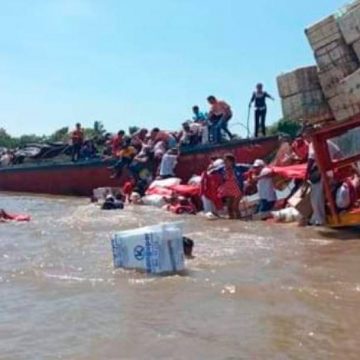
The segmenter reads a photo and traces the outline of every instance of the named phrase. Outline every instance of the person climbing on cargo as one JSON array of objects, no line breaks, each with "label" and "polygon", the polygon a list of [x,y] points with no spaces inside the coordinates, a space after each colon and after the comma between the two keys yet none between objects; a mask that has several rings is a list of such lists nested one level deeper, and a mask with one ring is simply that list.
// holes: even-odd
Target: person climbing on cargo
[{"label": "person climbing on cargo", "polygon": [[72,155],[72,161],[75,162],[79,160],[80,156],[81,149],[84,142],[84,131],[82,128],[80,123],[77,123],[76,126],[75,130],[71,132]]},{"label": "person climbing on cargo", "polygon": [[210,133],[211,131],[212,142],[217,143],[222,142],[222,131],[228,135],[229,139],[233,139],[233,134],[229,131],[228,127],[228,123],[233,116],[232,111],[230,105],[223,101],[217,100],[217,97],[210,95],[207,100],[211,107],[209,113],[208,118],[211,128]]},{"label": "person climbing on cargo", "polygon": [[170,178],[175,176],[174,172],[178,161],[179,152],[177,148],[175,148],[168,150],[163,156],[160,165],[160,177],[161,179],[165,179]]},{"label": "person climbing on cargo", "polygon": [[199,106],[195,105],[192,109],[193,113],[193,121],[197,123],[206,124],[207,120],[207,114],[201,112]]},{"label": "person climbing on cargo", "polygon": [[132,141],[131,145],[135,147],[138,151],[141,151],[143,146],[146,142],[146,138],[148,134],[148,130],[144,128],[142,128],[132,135]]},{"label": "person climbing on cargo", "polygon": [[114,170],[113,175],[112,173],[111,178],[116,178],[121,176],[122,172],[122,171],[125,167],[129,167],[137,153],[135,148],[131,145],[131,138],[125,138],[123,142],[123,145],[121,150],[118,155],[119,159],[114,166],[113,166],[108,169]]},{"label": "person climbing on cargo", "polygon": [[206,113],[201,112],[199,106],[195,105],[194,107],[193,105],[193,123],[194,127],[195,125],[199,127],[200,131],[199,132],[201,139],[200,139],[202,144],[205,144],[209,142],[209,127],[208,114]]},{"label": "person climbing on cargo", "polygon": [[179,134],[179,142],[180,146],[191,146],[195,145],[199,143],[199,136],[197,132],[198,131],[193,131],[190,125],[190,122],[187,121],[182,124],[182,130]]},{"label": "person climbing on cargo", "polygon": [[162,131],[158,128],[154,128],[151,132],[150,134],[154,147],[157,143],[162,142],[165,146],[166,150],[173,148],[177,146],[177,144],[176,140],[173,135],[168,132],[164,131]]},{"label": "person climbing on cargo", "polygon": [[254,92],[252,96],[249,104],[249,108],[251,108],[252,104],[255,103],[255,138],[259,137],[259,133],[261,129],[261,131],[263,136],[266,136],[266,120],[267,110],[266,99],[268,98],[274,101],[275,99],[270,95],[263,89],[263,84],[259,83],[256,87],[256,91]]},{"label": "person climbing on cargo", "polygon": [[124,130],[120,130],[116,135],[111,138],[110,143],[111,148],[112,156],[116,157],[121,150],[123,143],[123,141],[125,136],[125,132]]}]

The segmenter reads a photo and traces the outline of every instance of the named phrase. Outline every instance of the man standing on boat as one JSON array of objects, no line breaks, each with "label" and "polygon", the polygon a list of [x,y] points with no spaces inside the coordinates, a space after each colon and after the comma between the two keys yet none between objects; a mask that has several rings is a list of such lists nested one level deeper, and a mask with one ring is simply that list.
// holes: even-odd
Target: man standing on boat
[{"label": "man standing on boat", "polygon": [[217,100],[215,96],[210,96],[206,99],[211,106],[208,117],[208,119],[211,125],[212,141],[216,143],[220,143],[222,139],[222,131],[224,131],[229,137],[231,139],[233,138],[233,134],[229,131],[228,127],[228,123],[232,116],[232,111],[230,106],[225,101],[221,101]]},{"label": "man standing on boat", "polygon": [[259,83],[256,87],[256,91],[253,94],[249,104],[249,108],[251,108],[252,104],[255,103],[255,137],[257,138],[259,135],[260,127],[263,136],[266,136],[266,117],[267,113],[266,98],[273,100],[275,99],[265,91],[263,89],[263,84]]},{"label": "man standing on boat", "polygon": [[125,131],[124,130],[120,130],[116,135],[111,138],[110,143],[112,151],[112,155],[115,157],[117,156],[120,151],[121,151],[125,135]]},{"label": "man standing on boat", "polygon": [[76,123],[76,129],[71,133],[72,151],[72,160],[73,162],[78,161],[80,157],[80,153],[82,146],[84,142],[84,131],[82,128],[80,123]]}]

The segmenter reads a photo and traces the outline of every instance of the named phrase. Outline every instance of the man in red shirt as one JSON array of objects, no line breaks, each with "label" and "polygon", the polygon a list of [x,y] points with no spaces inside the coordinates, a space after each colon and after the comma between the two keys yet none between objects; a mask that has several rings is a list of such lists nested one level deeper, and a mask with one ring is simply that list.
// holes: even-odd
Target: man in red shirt
[{"label": "man in red shirt", "polygon": [[81,149],[84,142],[84,131],[82,128],[80,123],[76,123],[76,129],[71,133],[72,151],[72,161],[74,162],[79,160],[80,154]]},{"label": "man in red shirt", "polygon": [[111,149],[112,151],[112,155],[115,157],[117,157],[122,148],[123,140],[124,142],[125,131],[121,130],[110,140]]},{"label": "man in red shirt", "polygon": [[228,123],[232,116],[232,112],[231,108],[225,101],[221,101],[217,100],[215,96],[209,96],[207,99],[211,107],[209,113],[208,117],[211,124],[212,141],[216,143],[220,143],[222,139],[221,135],[223,130],[228,136],[231,140],[233,137],[232,133],[228,130]]}]

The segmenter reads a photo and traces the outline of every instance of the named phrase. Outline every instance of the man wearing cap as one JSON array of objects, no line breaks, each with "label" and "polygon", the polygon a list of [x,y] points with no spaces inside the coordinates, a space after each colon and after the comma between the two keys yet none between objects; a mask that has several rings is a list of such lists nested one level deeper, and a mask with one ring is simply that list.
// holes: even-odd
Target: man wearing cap
[{"label": "man wearing cap", "polygon": [[200,186],[201,197],[205,214],[209,216],[217,216],[217,212],[223,208],[223,203],[218,190],[222,183],[223,178],[221,173],[224,169],[225,165],[223,159],[213,159],[207,170],[202,174]]},{"label": "man wearing cap", "polygon": [[253,166],[256,176],[258,193],[260,198],[260,201],[257,213],[265,213],[270,211],[274,208],[277,198],[275,189],[273,183],[273,173],[271,169],[267,167],[264,161],[260,159],[258,159],[254,162]]}]

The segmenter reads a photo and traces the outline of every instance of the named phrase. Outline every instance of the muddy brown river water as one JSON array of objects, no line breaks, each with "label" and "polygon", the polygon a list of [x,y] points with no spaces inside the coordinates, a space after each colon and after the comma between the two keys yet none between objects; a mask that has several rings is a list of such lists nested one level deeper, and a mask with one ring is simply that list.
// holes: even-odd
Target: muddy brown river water
[{"label": "muddy brown river water", "polygon": [[83,199],[7,195],[1,194],[0,207],[9,211],[31,214],[33,220],[27,224],[22,223],[0,224],[0,359],[12,360],[65,359],[79,360],[110,359],[360,359],[360,231],[335,232],[326,230],[304,229],[291,225],[280,226],[263,223],[250,223],[223,221],[210,222],[200,216],[184,217],[186,234],[196,241],[195,259],[187,263],[188,275],[158,278],[132,272],[113,271],[110,238],[114,231],[179,219],[160,210],[139,207],[117,212],[103,212]]}]

